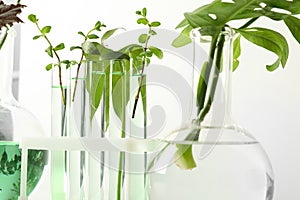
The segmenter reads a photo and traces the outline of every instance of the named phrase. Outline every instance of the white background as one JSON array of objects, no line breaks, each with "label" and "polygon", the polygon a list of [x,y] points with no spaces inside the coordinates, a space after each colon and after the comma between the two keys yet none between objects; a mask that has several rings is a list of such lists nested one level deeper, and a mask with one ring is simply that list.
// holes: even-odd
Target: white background
[{"label": "white background", "polygon": [[[285,35],[290,45],[290,56],[285,69],[280,69],[272,73],[265,70],[265,65],[271,63],[276,59],[274,55],[245,41],[242,42],[242,49],[241,64],[238,70],[233,74],[233,114],[237,122],[250,131],[263,145],[269,156],[274,168],[276,179],[276,200],[300,200],[300,160],[300,93],[299,84],[300,68],[299,63],[300,47],[282,23],[271,21],[267,19],[260,19],[256,25],[262,25],[279,30]],[[117,0],[104,1],[88,0],[82,1],[72,0],[45,0],[43,1],[23,1],[28,6],[23,13],[23,18],[26,23],[22,25],[21,42],[20,102],[37,116],[48,134],[50,133],[50,73],[43,68],[51,61],[44,52],[47,44],[42,40],[33,42],[32,37],[37,34],[36,27],[27,20],[27,14],[34,13],[38,15],[41,25],[52,25],[54,31],[50,36],[57,44],[63,40],[68,46],[79,44],[80,38],[76,33],[80,30],[87,31],[98,20],[105,22],[111,28],[124,26],[129,30],[140,28],[136,23],[135,10],[147,7],[149,18],[156,19],[162,22],[162,28],[173,30],[183,17],[184,12],[191,11],[209,1],[205,0],[175,0],[171,1],[163,0],[131,0],[127,1]]]}]

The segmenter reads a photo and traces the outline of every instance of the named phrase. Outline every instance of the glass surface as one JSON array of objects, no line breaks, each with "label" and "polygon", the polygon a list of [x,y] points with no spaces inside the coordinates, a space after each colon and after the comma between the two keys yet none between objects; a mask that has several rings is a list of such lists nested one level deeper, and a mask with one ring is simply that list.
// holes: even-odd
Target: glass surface
[{"label": "glass surface", "polygon": [[[18,145],[23,137],[40,137],[44,135],[44,131],[36,117],[29,111],[18,103],[12,95],[12,86],[13,59],[14,39],[15,35],[14,31],[10,29],[7,37],[0,51],[0,158],[0,199],[2,200],[17,199],[20,191],[21,156],[21,152]],[[27,194],[30,194],[37,184],[42,174],[44,167],[47,162],[47,151],[31,150],[28,153],[28,169]],[[2,38],[2,32],[0,32],[0,38]]]},{"label": "glass surface", "polygon": [[[21,151],[18,144],[13,142],[0,141],[0,199],[17,200],[20,193],[20,185],[21,163]],[[27,194],[29,195],[33,190],[39,181],[43,172],[44,167],[47,162],[47,152],[38,150],[28,150],[28,158],[27,181]]]},{"label": "glass surface", "polygon": [[[154,156],[151,161],[156,161],[150,169],[150,176],[151,185],[149,188],[149,199],[154,200],[166,199],[179,200],[185,199],[194,200],[204,199],[207,200],[218,200],[222,199],[239,200],[272,200],[274,191],[274,178],[271,165],[266,154],[260,144],[246,131],[238,127],[232,126],[233,127],[211,129],[207,128],[202,128],[201,137],[200,141],[166,141],[166,148],[161,154]],[[178,155],[178,147],[191,148],[196,165],[194,169],[183,169],[178,166],[176,162],[181,155]],[[188,128],[177,133],[179,134],[188,134],[192,129]]]},{"label": "glass surface", "polygon": [[[197,117],[187,126],[172,132],[167,137],[162,139],[165,143],[165,148],[155,155],[151,156],[148,168],[150,183],[148,195],[151,200],[167,199],[178,200],[186,199],[191,200],[218,200],[222,199],[229,200],[272,200],[274,191],[274,177],[272,168],[269,160],[265,152],[259,142],[249,133],[234,122],[231,115],[231,82],[233,58],[233,42],[236,36],[233,30],[228,28],[219,36],[218,47],[222,46],[222,53],[218,48],[217,55],[213,58],[207,58],[208,62],[205,66],[204,74],[201,74],[199,81],[203,81],[197,94],[199,99],[201,97],[203,101],[198,101],[197,107],[198,113]],[[204,41],[200,35],[200,43]],[[209,48],[202,47],[208,52]],[[208,65],[210,73],[207,74],[208,70]],[[200,102],[204,104],[199,106]]]}]

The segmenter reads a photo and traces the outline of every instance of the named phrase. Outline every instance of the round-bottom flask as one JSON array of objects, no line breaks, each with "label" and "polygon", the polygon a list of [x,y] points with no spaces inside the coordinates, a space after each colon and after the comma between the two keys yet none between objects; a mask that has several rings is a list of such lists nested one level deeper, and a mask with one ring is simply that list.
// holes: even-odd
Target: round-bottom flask
[{"label": "round-bottom flask", "polygon": [[[0,30],[0,41],[4,41],[3,45],[0,50],[0,199],[6,200],[10,199],[14,200],[18,198],[20,191],[21,158],[21,151],[19,148],[19,143],[22,137],[27,137],[42,136],[44,133],[39,121],[33,115],[33,114],[19,104],[15,99],[12,94],[13,55],[14,39],[15,34],[13,30],[4,28]],[[45,165],[47,161],[47,152],[38,150],[29,150],[28,154],[27,185],[27,194],[31,193],[37,184],[42,174]]]}]

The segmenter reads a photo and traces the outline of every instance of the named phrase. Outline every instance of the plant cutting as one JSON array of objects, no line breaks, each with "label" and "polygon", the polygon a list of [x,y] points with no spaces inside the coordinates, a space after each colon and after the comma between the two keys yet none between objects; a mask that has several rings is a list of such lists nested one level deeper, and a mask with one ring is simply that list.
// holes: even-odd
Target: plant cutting
[{"label": "plant cutting", "polygon": [[[266,66],[268,71],[274,71],[280,66],[285,67],[289,53],[289,46],[284,36],[277,30],[267,28],[262,25],[255,25],[260,18],[264,17],[277,22],[283,22],[288,28],[299,44],[300,20],[296,17],[299,13],[300,5],[298,1],[247,0],[249,1],[240,0],[226,1],[216,0],[184,14],[185,19],[181,21],[177,27],[183,29],[181,33],[173,42],[173,46],[180,47],[193,42],[189,34],[197,32],[201,35],[200,43],[206,42],[209,46],[208,55],[203,63],[198,82],[196,99],[197,107],[197,116],[190,126],[174,131],[171,135],[175,133],[183,139],[167,141],[163,150],[157,154],[149,166],[149,170],[156,170],[155,165],[165,160],[171,160],[168,156],[172,155],[172,163],[177,164],[163,171],[164,175],[156,174],[152,176],[153,183],[158,182],[163,186],[164,191],[155,186],[151,189],[152,197],[180,199],[180,196],[189,199],[265,199],[269,200],[273,199],[274,181],[272,169],[267,157],[253,136],[233,122],[227,112],[227,107],[228,94],[225,94],[225,114],[223,124],[207,120],[208,117],[212,117],[213,113],[217,115],[223,112],[211,110],[213,106],[219,100],[217,88],[221,81],[220,76],[227,75],[239,66],[239,57],[242,51],[240,42],[242,38],[277,55],[276,61]],[[260,185],[261,192],[254,191],[243,183],[249,183],[246,174],[253,169],[260,171],[262,175],[255,177],[255,183]],[[178,184],[186,181],[192,182],[198,186],[189,185],[176,190]],[[225,91],[230,84],[230,76],[225,78]],[[264,155],[264,159],[257,159],[259,154]],[[164,196],[164,192],[173,195]],[[259,170],[256,163],[260,163]],[[238,175],[242,178],[234,178]],[[172,181],[170,177],[176,177]]]},{"label": "plant cutting", "polygon": [[[239,57],[242,52],[241,43],[242,38],[275,54],[277,58],[273,63],[266,65],[267,71],[273,71],[281,66],[285,68],[289,54],[289,47],[285,38],[279,31],[255,23],[264,17],[277,22],[283,22],[288,28],[298,43],[300,43],[300,20],[297,16],[300,12],[300,1],[270,0],[215,0],[190,12],[184,13],[184,19],[178,24],[177,29],[183,29],[180,35],[171,44],[176,47],[181,47],[192,42],[191,33],[197,33],[201,35],[200,44],[207,43],[209,47],[207,57],[203,63],[198,82],[196,97],[197,109],[197,117],[187,128],[183,128],[176,131],[177,135],[181,136],[179,141],[175,140],[167,141],[163,150],[156,155],[149,168],[153,169],[158,162],[169,159],[168,155],[173,155],[172,162],[176,164],[163,171],[164,175],[154,174],[152,178],[154,185],[150,192],[153,198],[192,199],[229,199],[233,200],[250,199],[272,200],[274,193],[274,177],[271,165],[265,153],[257,140],[248,132],[234,123],[227,112],[230,92],[225,91],[224,103],[226,108],[222,111],[219,107],[215,111],[211,108],[221,99],[218,99],[220,82],[225,85],[225,90],[230,90],[230,73],[238,68],[239,62]],[[225,111],[224,121],[216,123],[206,118],[222,114]],[[187,186],[178,185],[182,182],[194,183]],[[155,182],[159,183],[165,190],[155,187]],[[221,77],[226,73],[225,83],[221,82]],[[257,188],[248,187],[254,182]],[[251,171],[259,172],[252,175]],[[250,173],[251,180],[247,177]]]},{"label": "plant cutting", "polygon": [[[128,86],[132,84],[131,79],[138,78],[138,86],[135,95],[131,116],[132,120],[136,118],[135,114],[137,107],[137,105],[139,98],[142,103],[144,121],[146,118],[146,88],[144,70],[149,64],[153,55],[160,59],[163,57],[163,53],[160,49],[149,44],[150,39],[157,34],[154,29],[160,25],[160,22],[156,21],[151,22],[148,18],[147,13],[147,9],[144,8],[135,12],[138,15],[137,24],[141,24],[147,27],[147,32],[140,34],[137,39],[138,43],[130,44],[116,51],[105,48],[100,44],[96,42],[88,42],[83,45],[84,50],[88,53],[87,59],[95,61],[95,65],[97,68],[97,61],[101,60],[110,59],[114,60],[118,59],[131,60],[131,68],[129,62],[122,62],[125,67],[114,68],[111,66],[104,67],[104,71],[106,79],[106,83],[104,80],[104,76],[99,76],[92,79],[94,87],[89,89],[92,103],[92,113],[91,118],[93,118],[94,114],[101,104],[99,100],[105,96],[105,125],[104,129],[109,133],[109,127],[114,125],[110,124],[112,116],[116,116],[121,120],[122,128],[120,136],[116,135],[118,137],[125,138],[125,131],[124,129],[126,121],[124,118],[126,104],[130,104],[129,92],[130,93]],[[116,185],[116,195],[112,194],[117,200],[122,198],[122,189],[125,177],[126,177],[124,168],[125,166],[125,152],[120,152],[117,178]],[[124,92],[124,87],[120,87],[120,81],[122,86],[125,81],[127,89]],[[119,74],[124,74],[125,72],[128,76],[117,75]],[[118,63],[121,61],[116,61],[113,63]],[[111,70],[121,70],[119,71],[109,71]],[[135,194],[131,194],[132,199],[134,195]],[[114,112],[114,115],[109,112]],[[113,133],[114,136],[117,133]]]},{"label": "plant cutting", "polygon": [[[176,28],[183,28],[182,32],[180,36],[174,40],[172,45],[176,47],[181,47],[191,42],[190,33],[194,30],[199,31],[202,35],[211,37],[209,56],[203,67],[198,83],[197,94],[197,123],[200,125],[209,111],[214,98],[214,94],[219,75],[222,71],[222,54],[218,53],[222,51],[225,36],[221,34],[228,26],[239,35],[234,40],[233,67],[233,71],[239,66],[239,57],[241,53],[240,41],[242,37],[252,43],[276,54],[277,58],[275,62],[266,66],[268,71],[275,71],[280,65],[285,68],[289,53],[289,47],[285,38],[280,32],[261,26],[254,25],[260,18],[265,17],[275,21],[282,21],[288,28],[298,43],[300,43],[300,19],[296,17],[300,12],[300,1],[256,0],[247,0],[249,1],[240,0],[226,1],[217,0],[198,8],[192,12],[188,12],[184,14],[185,18]],[[186,164],[180,165],[183,168],[190,169],[195,167],[195,163],[191,152],[183,154],[182,161]],[[212,73],[214,73],[214,78],[208,93],[208,83]],[[191,139],[197,141],[201,130],[198,130],[198,134],[190,135]],[[235,21],[240,22],[240,26],[232,27],[231,23]],[[212,70],[215,59],[215,64],[218,70]],[[248,20],[245,24],[243,20]]]},{"label": "plant cutting", "polygon": [[[136,23],[146,25],[149,30],[145,33],[140,35],[138,39],[139,44],[130,44],[116,51],[109,48],[104,44],[105,40],[109,38],[118,30],[124,28],[117,28],[110,30],[103,34],[101,38],[94,33],[94,31],[99,31],[106,26],[100,22],[97,22],[93,28],[86,35],[82,32],[78,32],[78,34],[84,37],[81,45],[75,46],[70,48],[71,51],[77,49],[81,50],[81,57],[76,61],[72,59],[63,60],[58,52],[65,48],[65,44],[61,43],[55,46],[48,37],[51,30],[51,26],[40,27],[39,22],[36,16],[32,14],[28,16],[28,19],[36,25],[40,33],[32,38],[35,40],[44,37],[49,47],[45,50],[48,55],[56,60],[56,64],[48,64],[45,69],[49,70],[56,67],[59,71],[64,68],[68,68],[74,65],[77,65],[77,74],[75,80],[75,88],[72,96],[72,100],[74,102],[78,75],[81,65],[85,62],[89,65],[90,63],[94,63],[92,67],[99,67],[99,62],[110,60],[115,61],[120,69],[124,60],[126,74],[130,72],[131,67],[128,60],[132,60],[132,66],[137,74],[141,77],[139,80],[139,86],[136,95],[136,104],[140,96],[142,96],[143,108],[144,115],[146,115],[146,104],[145,99],[146,97],[144,81],[144,69],[150,62],[151,57],[154,55],[160,59],[163,57],[163,53],[159,48],[149,45],[149,41],[151,37],[157,34],[153,29],[159,26],[161,22],[150,22],[147,17],[147,10],[145,7],[140,11],[135,11],[139,18]],[[100,99],[103,98],[105,92],[105,131],[107,131],[110,125],[110,116],[112,116],[111,110],[115,112],[122,122],[122,124],[125,124],[124,113],[123,109],[125,108],[120,99],[120,95],[123,94],[122,87],[117,86],[120,80],[120,76],[109,74],[115,72],[113,68],[109,66],[111,62],[106,62],[107,64],[104,69],[106,77],[106,81],[104,83],[103,77],[91,76],[93,78],[86,77],[86,89],[89,93],[91,101],[90,110],[91,108],[90,120],[93,120],[95,114],[100,105]],[[121,152],[119,162],[115,193],[115,199],[121,199],[121,191],[123,180],[125,175],[124,168],[124,152]],[[66,106],[66,100],[61,73],[59,73],[61,96],[64,105]],[[120,137],[124,138],[126,133],[122,129]],[[109,93],[110,89],[114,90],[117,97]],[[128,93],[126,94],[126,105],[129,101]],[[126,83],[130,83],[128,81],[129,76],[126,76]],[[112,104],[108,99],[113,98]],[[133,111],[133,116],[136,109],[136,105]],[[112,82],[111,88],[107,86]]]},{"label": "plant cutting", "polygon": [[[84,50],[81,44],[79,45],[70,47],[70,51],[77,50],[81,51],[78,60],[70,59],[62,59],[60,51],[65,50],[65,43],[60,43],[56,46],[49,38],[49,34],[52,28],[51,26],[40,27],[38,18],[33,13],[27,17],[31,22],[35,24],[39,32],[40,33],[32,38],[35,40],[41,38],[45,39],[48,45],[45,51],[49,57],[55,60],[54,63],[51,63],[46,66],[46,70],[52,70],[52,96],[61,94],[55,98],[58,104],[54,104],[55,100],[53,98],[52,107],[52,136],[72,136],[76,131],[74,133],[74,128],[75,124],[69,125],[68,121],[72,124],[74,120],[72,115],[74,111],[73,106],[75,103],[75,96],[78,83],[80,69],[85,62],[88,55]],[[52,169],[55,170],[52,174],[51,181],[53,185],[52,190],[52,194],[53,198],[62,198],[65,194],[63,189],[64,179],[63,174],[65,173],[66,163],[73,163],[74,166],[70,168],[66,171],[68,178],[71,183],[69,193],[76,196],[75,193],[79,192],[80,185],[82,182],[80,174],[76,173],[80,170],[82,174],[83,167],[81,166],[83,163],[79,166],[75,158],[83,159],[82,155],[78,155],[75,153],[70,153],[67,157],[64,155],[56,152],[52,154]],[[100,38],[97,34],[103,30],[107,26],[99,21],[95,23],[93,28],[86,33],[79,31],[78,34],[83,37],[82,44],[84,44],[90,40],[95,40]],[[65,72],[70,70],[74,65],[76,73],[74,80],[74,84],[73,91],[70,91],[65,75],[69,74]],[[113,29],[104,33],[101,38],[101,46],[105,49],[103,42],[111,36],[117,29]],[[83,113],[80,113],[80,117],[82,117]],[[80,134],[82,134],[82,130],[80,130]]]}]

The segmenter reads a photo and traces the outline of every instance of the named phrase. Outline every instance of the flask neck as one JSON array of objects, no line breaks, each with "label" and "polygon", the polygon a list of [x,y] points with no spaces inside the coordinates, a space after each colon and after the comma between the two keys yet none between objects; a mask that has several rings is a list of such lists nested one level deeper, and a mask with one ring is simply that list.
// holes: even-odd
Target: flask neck
[{"label": "flask neck", "polygon": [[[231,108],[231,99],[232,93],[231,89],[232,85],[233,58],[233,43],[235,36],[234,32],[230,29],[220,34],[216,41],[211,41],[211,46],[210,52],[215,51],[209,55],[212,55],[211,60],[207,62],[207,65],[211,65],[211,68],[207,67],[206,68],[209,72],[204,79],[207,85],[207,89],[205,97],[205,102],[202,108],[198,110],[198,118],[201,124],[203,125],[220,127],[221,126],[233,124]],[[200,76],[204,76],[203,74]]]},{"label": "flask neck", "polygon": [[12,87],[13,67],[13,58],[14,42],[15,34],[13,30],[9,29],[7,32],[5,28],[4,28],[0,30],[0,39],[1,43],[3,40],[3,45],[1,46],[0,53],[0,102],[5,101],[9,99],[13,99],[12,91]]}]

